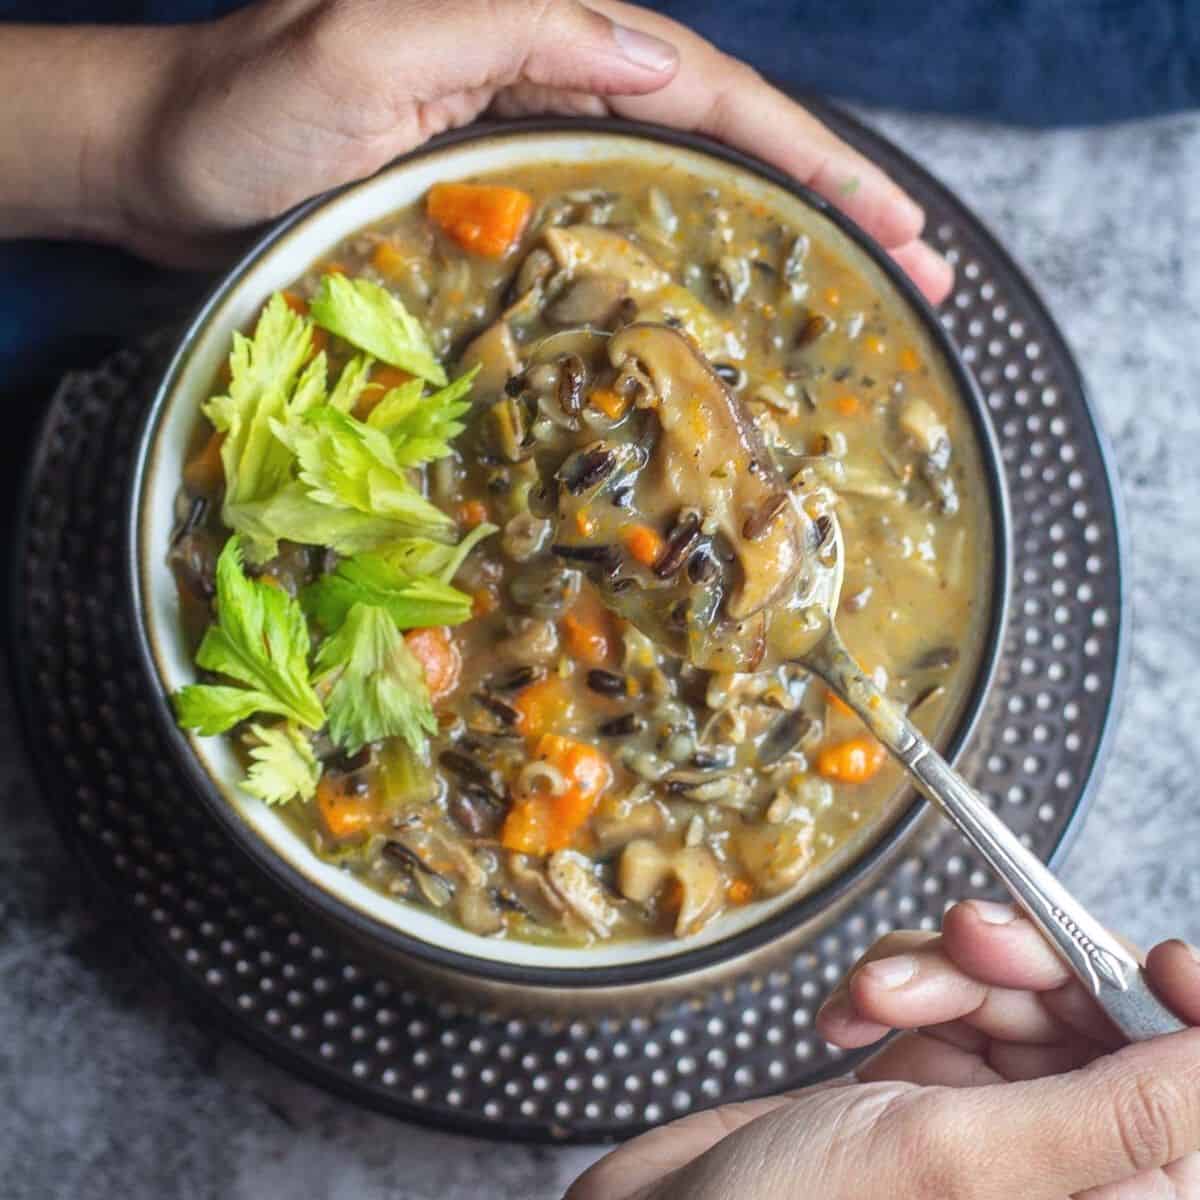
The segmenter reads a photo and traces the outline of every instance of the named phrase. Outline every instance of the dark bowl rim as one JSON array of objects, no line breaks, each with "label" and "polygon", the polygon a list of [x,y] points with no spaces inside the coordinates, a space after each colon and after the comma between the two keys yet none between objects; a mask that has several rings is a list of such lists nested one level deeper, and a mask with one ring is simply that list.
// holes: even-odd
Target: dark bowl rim
[{"label": "dark bowl rim", "polygon": [[[361,180],[316,196],[285,215],[261,236],[215,284],[181,336],[143,418],[127,487],[125,557],[136,656],[153,692],[152,713],[183,766],[191,787],[243,852],[279,886],[327,925],[342,926],[364,944],[463,978],[525,987],[574,990],[611,989],[665,982],[748,956],[831,908],[901,846],[930,804],[916,792],[867,849],[824,885],[748,928],[706,945],[632,963],[603,967],[555,967],[504,962],[443,948],[391,926],[334,897],[285,860],[239,816],[204,769],[188,738],[176,723],[149,638],[146,599],[142,585],[141,522],[143,486],[167,403],[195,342],[214,310],[265,252],[328,201],[370,181]],[[555,133],[605,134],[631,137],[704,154],[780,187],[813,208],[865,253],[893,284],[941,354],[968,411],[986,480],[992,529],[992,565],[990,609],[976,676],[944,751],[955,762],[975,731],[998,670],[1010,599],[1011,515],[998,444],[979,388],[931,306],[885,250],[839,209],[777,168],[703,135],[610,117],[551,117],[483,122],[444,133],[386,165],[370,179],[450,147],[491,139]]]}]

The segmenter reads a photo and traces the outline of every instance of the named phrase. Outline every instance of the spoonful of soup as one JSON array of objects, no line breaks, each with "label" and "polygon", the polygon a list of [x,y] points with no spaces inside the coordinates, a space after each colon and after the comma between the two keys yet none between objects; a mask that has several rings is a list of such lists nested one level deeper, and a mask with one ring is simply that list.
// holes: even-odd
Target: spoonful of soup
[{"label": "spoonful of soup", "polygon": [[1148,987],[1138,962],[1078,903],[855,662],[836,628],[844,558],[835,497],[784,478],[734,393],[691,340],[666,324],[634,323],[613,334],[557,334],[532,357],[557,355],[560,391],[573,372],[560,339],[570,336],[573,356],[620,404],[633,406],[632,436],[620,441],[598,436],[564,403],[570,453],[537,463],[541,482],[535,502],[554,522],[554,552],[589,575],[608,605],[666,650],[702,668],[753,673],[788,661],[806,667],[843,700],[981,854],[1122,1032],[1135,1041],[1183,1028]]}]

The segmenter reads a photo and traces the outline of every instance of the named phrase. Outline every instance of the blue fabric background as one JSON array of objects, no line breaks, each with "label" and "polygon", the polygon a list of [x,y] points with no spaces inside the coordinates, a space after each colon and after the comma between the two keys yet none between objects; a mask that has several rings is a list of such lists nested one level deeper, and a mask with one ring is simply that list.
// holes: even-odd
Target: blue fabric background
[{"label": "blue fabric background", "polygon": [[[788,86],[892,106],[976,115],[1043,125],[1100,121],[1192,107],[1200,94],[1200,0],[825,0],[662,0],[656,5]],[[88,363],[124,338],[182,316],[202,294],[208,279],[159,271],[111,249],[38,243],[0,243],[0,399],[11,422],[31,427],[54,378],[66,367]],[[140,22],[205,19],[236,6],[219,0],[99,0],[0,0],[0,20]],[[23,456],[25,442],[17,431],[5,440],[7,455]]]}]

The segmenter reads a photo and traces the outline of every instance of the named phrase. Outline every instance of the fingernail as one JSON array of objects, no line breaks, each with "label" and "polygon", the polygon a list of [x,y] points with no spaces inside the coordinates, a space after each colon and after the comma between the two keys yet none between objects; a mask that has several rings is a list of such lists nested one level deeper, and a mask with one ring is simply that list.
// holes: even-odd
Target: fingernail
[{"label": "fingernail", "polygon": [[844,1023],[851,1017],[852,1011],[844,992],[838,991],[828,999],[818,1009],[817,1016],[820,1020]]},{"label": "fingernail", "polygon": [[861,969],[864,974],[869,974],[872,980],[887,990],[897,989],[908,983],[917,973],[917,961],[912,955],[899,955],[873,961],[867,964]]},{"label": "fingernail", "polygon": [[618,24],[614,23],[613,28],[614,39],[623,56],[632,63],[642,68],[661,73],[673,68],[678,60],[678,53],[675,47],[669,43],[652,35]]},{"label": "fingernail", "polygon": [[1171,939],[1175,944],[1183,948],[1191,957],[1195,962],[1200,963],[1200,951],[1194,946],[1182,939]]},{"label": "fingernail", "polygon": [[985,924],[1000,926],[1011,924],[1017,918],[1017,913],[1011,905],[984,900],[974,900],[970,901],[972,909]]}]

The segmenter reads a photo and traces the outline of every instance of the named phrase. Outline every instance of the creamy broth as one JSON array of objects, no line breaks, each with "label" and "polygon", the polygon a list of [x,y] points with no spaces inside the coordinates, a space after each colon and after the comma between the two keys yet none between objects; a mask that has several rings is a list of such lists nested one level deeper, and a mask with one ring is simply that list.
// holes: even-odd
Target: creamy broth
[{"label": "creamy broth", "polygon": [[[383,284],[423,323],[445,363],[480,367],[454,454],[422,469],[424,492],[465,531],[484,520],[501,527],[469,554],[453,582],[473,599],[473,617],[440,637],[461,666],[452,688],[435,700],[438,728],[416,773],[396,746],[378,742],[349,760],[319,734],[314,743],[328,785],[365,814],[352,829],[332,823],[319,798],[290,804],[285,815],[313,848],[401,902],[426,905],[477,934],[570,944],[629,937],[690,936],[726,909],[813,885],[892,817],[904,782],[854,717],[799,667],[762,669],[750,648],[706,671],[683,665],[608,610],[551,527],[539,485],[537,459],[587,435],[635,453],[655,417],[638,396],[648,381],[598,364],[596,340],[577,343],[564,330],[618,331],[637,322],[682,329],[747,415],[766,454],[813,504],[810,517],[836,511],[847,561],[837,623],[857,660],[928,735],[948,732],[975,676],[989,614],[990,518],[981,462],[968,415],[936,350],[881,271],[816,213],[800,224],[680,171],[617,162],[542,166],[470,182],[506,185],[533,197],[533,214],[515,245],[497,258],[470,251],[417,204],[345,242],[290,289],[301,308],[330,271]],[[720,534],[677,535],[685,504],[636,520],[625,510],[617,470],[574,515],[589,540],[604,532],[620,568],[651,578],[675,538],[688,542],[678,570],[703,578],[705,556],[721,557]],[[209,501],[172,550],[186,622],[197,640],[210,619],[213,562],[229,531],[220,524],[220,479],[191,468],[180,502]],[[264,572],[293,594],[335,568],[336,558],[319,547],[286,544]],[[380,367],[355,416],[399,381],[392,368]],[[353,349],[332,336],[324,347],[335,372]],[[192,464],[202,461],[214,431],[201,420]]]}]

